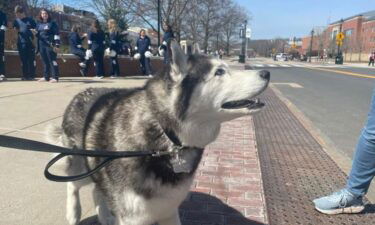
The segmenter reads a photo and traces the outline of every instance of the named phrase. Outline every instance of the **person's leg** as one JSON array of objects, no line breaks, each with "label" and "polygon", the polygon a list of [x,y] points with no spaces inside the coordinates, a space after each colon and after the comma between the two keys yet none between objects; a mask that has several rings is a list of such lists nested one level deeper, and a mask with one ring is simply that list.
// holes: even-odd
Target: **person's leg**
[{"label": "person's leg", "polygon": [[151,67],[151,62],[150,58],[145,58],[145,69],[146,75],[150,75],[152,74]]},{"label": "person's leg", "polygon": [[87,61],[85,55],[85,51],[80,49],[77,50],[72,52],[72,53],[78,57],[80,61],[79,64],[80,69],[80,73],[82,76],[86,76],[87,74]]},{"label": "person's leg", "polygon": [[116,56],[114,57],[112,57],[110,58],[111,62],[111,76],[116,76],[116,77],[120,75],[120,71],[118,61],[118,57]]},{"label": "person's leg", "polygon": [[29,75],[28,74],[28,58],[26,46],[27,48],[27,46],[23,44],[18,44],[18,50],[21,63],[22,71],[22,80],[27,80]]},{"label": "person's leg", "polygon": [[59,78],[59,69],[57,61],[57,56],[56,51],[55,53],[51,47],[48,47],[48,51],[47,49],[49,61],[51,70],[52,70],[52,76],[57,82]]},{"label": "person's leg", "polygon": [[141,67],[142,75],[146,75],[145,57],[144,55],[145,54],[141,55],[140,62]]},{"label": "person's leg", "polygon": [[3,76],[3,79],[5,79],[5,53],[4,55],[5,36],[4,32],[0,32],[0,76]]},{"label": "person's leg", "polygon": [[347,189],[352,193],[357,196],[362,196],[366,194],[371,182],[374,177],[375,173],[375,89],[374,89],[369,112],[367,122],[361,133],[357,146],[355,153],[352,167],[348,182],[347,183]]},{"label": "person's leg", "polygon": [[31,44],[27,50],[28,54],[28,75],[29,80],[33,80],[35,79],[36,71],[36,66],[35,51],[35,47],[32,45]]},{"label": "person's leg", "polygon": [[100,51],[99,53],[99,57],[98,61],[99,65],[99,69],[100,75],[104,77],[105,76],[104,63],[104,51]]},{"label": "person's leg", "polygon": [[49,59],[46,47],[42,46],[40,46],[40,53],[42,60],[44,68],[44,73],[43,75],[45,80],[48,81],[49,81],[50,77],[50,73],[51,69],[50,71],[51,65],[50,67]]}]

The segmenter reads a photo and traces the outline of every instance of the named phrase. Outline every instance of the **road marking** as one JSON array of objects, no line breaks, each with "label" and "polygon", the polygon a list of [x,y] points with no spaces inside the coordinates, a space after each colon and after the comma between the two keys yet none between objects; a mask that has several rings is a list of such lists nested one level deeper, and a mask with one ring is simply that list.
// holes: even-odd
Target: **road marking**
[{"label": "road marking", "polygon": [[269,67],[277,67],[277,65],[272,64],[268,64]]},{"label": "road marking", "polygon": [[258,67],[263,67],[263,64],[256,64],[253,66]]},{"label": "road marking", "polygon": [[345,75],[360,77],[367,78],[375,78],[375,75],[371,76],[371,75],[362,74],[351,72],[343,71],[332,69],[327,69],[315,67],[305,67],[313,70],[319,70],[323,71],[332,72]]},{"label": "road marking", "polygon": [[280,64],[281,67],[292,67],[290,65],[284,64]]},{"label": "road marking", "polygon": [[272,82],[273,85],[287,85],[293,88],[303,88],[303,86],[299,84],[295,83],[274,83]]}]

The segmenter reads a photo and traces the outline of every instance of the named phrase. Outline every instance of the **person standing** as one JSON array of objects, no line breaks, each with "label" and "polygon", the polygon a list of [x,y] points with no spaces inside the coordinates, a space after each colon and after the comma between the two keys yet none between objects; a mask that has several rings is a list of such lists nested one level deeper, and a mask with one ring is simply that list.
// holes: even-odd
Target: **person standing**
[{"label": "person standing", "polygon": [[373,66],[374,66],[375,56],[375,52],[371,52],[373,53],[370,53],[369,57],[369,61],[368,66],[372,65]]},{"label": "person standing", "polygon": [[92,23],[91,30],[88,35],[88,46],[87,57],[89,58],[93,57],[96,70],[96,79],[103,79],[105,74],[104,68],[104,64],[105,42],[105,34],[100,25],[99,21],[97,20],[96,20]]},{"label": "person standing", "polygon": [[162,44],[159,49],[159,53],[162,55],[164,55],[164,64],[169,64],[170,62],[170,58],[168,51],[168,44],[170,41],[170,40],[174,38],[174,34],[172,28],[173,27],[166,23],[163,24],[163,29],[165,33],[164,32],[163,40]]},{"label": "person standing", "polygon": [[5,46],[5,33],[7,29],[7,17],[5,13],[0,9],[0,81],[6,80],[5,73],[5,55],[4,50]]},{"label": "person standing", "polygon": [[15,8],[16,19],[13,24],[13,28],[17,30],[18,32],[17,46],[19,54],[22,64],[22,70],[23,74],[21,80],[35,80],[35,69],[36,65],[35,56],[35,47],[33,42],[34,38],[34,34],[33,34],[32,30],[36,29],[36,23],[31,17],[26,17],[24,9],[22,6],[17,5]]},{"label": "person standing", "polygon": [[151,77],[152,77],[151,70],[150,61],[150,57],[149,55],[151,54],[149,50],[150,50],[151,41],[149,37],[146,34],[146,32],[143,28],[140,32],[138,40],[137,40],[135,49],[140,55],[140,62],[141,68],[143,75],[147,75]]},{"label": "person standing", "polygon": [[44,77],[38,80],[41,82],[49,81],[50,83],[54,83],[58,82],[59,78],[59,69],[57,61],[57,53],[59,52],[60,42],[59,29],[57,24],[52,19],[49,13],[46,9],[41,9],[39,16],[39,21],[37,25],[38,50],[41,56],[43,62],[44,68]]},{"label": "person standing", "polygon": [[121,36],[118,30],[117,24],[115,20],[114,19],[110,19],[109,21],[108,19],[108,26],[109,32],[110,46],[108,50],[108,55],[110,56],[111,64],[111,78],[117,78],[120,74],[120,67],[118,63],[118,56],[121,51]]},{"label": "person standing", "polygon": [[80,69],[80,73],[82,76],[86,76],[88,71],[88,65],[89,59],[86,55],[86,50],[87,49],[83,48],[82,41],[86,38],[87,34],[81,36],[81,29],[80,25],[73,25],[71,32],[69,35],[70,52],[78,57],[79,57],[80,61],[79,65]]}]

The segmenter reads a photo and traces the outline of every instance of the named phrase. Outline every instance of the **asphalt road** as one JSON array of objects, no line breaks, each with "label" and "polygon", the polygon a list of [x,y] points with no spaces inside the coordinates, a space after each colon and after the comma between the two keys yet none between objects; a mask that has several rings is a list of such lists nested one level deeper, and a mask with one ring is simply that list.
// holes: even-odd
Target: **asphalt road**
[{"label": "asphalt road", "polygon": [[267,68],[271,73],[271,80],[287,99],[291,101],[309,119],[313,122],[314,126],[320,130],[335,146],[339,150],[343,152],[348,157],[352,158],[353,153],[361,130],[365,122],[369,108],[375,79],[365,77],[372,76],[375,78],[375,70],[366,68],[354,68],[349,67],[337,68],[323,67],[285,67]]}]

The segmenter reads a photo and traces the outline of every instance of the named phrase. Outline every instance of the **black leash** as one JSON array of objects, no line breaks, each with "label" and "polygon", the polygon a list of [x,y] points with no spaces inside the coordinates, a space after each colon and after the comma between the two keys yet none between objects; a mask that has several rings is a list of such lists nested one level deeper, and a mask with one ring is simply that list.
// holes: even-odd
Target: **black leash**
[{"label": "black leash", "polygon": [[[40,152],[57,153],[61,153],[53,158],[46,166],[44,172],[45,177],[49,180],[57,182],[66,182],[80,180],[92,175],[108,164],[112,161],[116,159],[122,158],[137,157],[147,156],[158,157],[165,155],[173,155],[180,149],[184,147],[175,145],[175,151],[169,152],[136,151],[101,151],[93,150],[71,149],[41,142],[27,139],[8,136],[0,135],[0,146],[13,149],[31,151]],[[91,170],[85,173],[79,175],[71,176],[61,176],[55,175],[49,172],[50,167],[63,158],[70,155],[74,155],[88,157],[106,157],[98,166]]]}]

